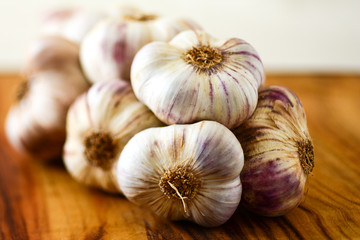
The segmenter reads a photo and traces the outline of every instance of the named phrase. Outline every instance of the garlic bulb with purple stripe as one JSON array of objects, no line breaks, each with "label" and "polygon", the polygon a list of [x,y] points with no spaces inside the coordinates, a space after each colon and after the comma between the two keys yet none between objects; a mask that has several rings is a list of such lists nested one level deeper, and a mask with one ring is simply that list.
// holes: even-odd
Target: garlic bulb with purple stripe
[{"label": "garlic bulb with purple stripe", "polygon": [[60,37],[52,36],[44,36],[36,39],[30,46],[27,53],[27,58],[23,68],[24,80],[18,89],[16,101],[10,109],[6,121],[6,131],[8,139],[14,148],[34,158],[48,161],[58,159],[61,155],[65,138],[65,132],[66,116],[68,109],[74,100],[80,95],[87,90],[90,86],[82,72],[79,60],[79,49],[78,45]]},{"label": "garlic bulb with purple stripe", "polygon": [[231,129],[238,126],[252,115],[257,103],[259,86],[264,83],[264,73],[262,63],[254,48],[248,43],[238,38],[224,39],[219,40],[202,31],[186,31],[179,34],[169,42],[153,42],[143,47],[136,55],[131,69],[131,82],[137,98],[150,108],[160,120],[168,124],[181,123],[191,123],[203,120],[214,120]]},{"label": "garlic bulb with purple stripe", "polygon": [[135,135],[124,148],[117,165],[116,176],[122,191],[127,198],[134,203],[148,208],[163,217],[173,220],[187,220],[192,221],[200,225],[209,227],[221,225],[230,218],[238,206],[241,196],[241,190],[240,173],[243,166],[243,154],[241,146],[232,132],[222,125],[213,121],[204,121],[189,125],[175,125],[159,128],[153,128],[145,130]]},{"label": "garlic bulb with purple stripe", "polygon": [[314,166],[314,154],[313,145],[307,127],[305,112],[300,101],[292,91],[284,87],[272,85],[260,89],[258,105],[252,117],[234,131],[240,142],[244,150],[245,162],[243,171],[241,173],[241,180],[243,184],[243,194],[241,203],[250,210],[261,215],[270,216],[276,216],[283,215],[299,205],[303,198],[307,176],[311,173]]},{"label": "garlic bulb with purple stripe", "polygon": [[63,157],[65,165],[69,173],[79,182],[84,184],[102,189],[109,192],[120,192],[119,188],[113,176],[112,169],[123,148],[130,138],[138,132],[150,127],[162,126],[163,125],[145,105],[138,101],[133,93],[129,81],[113,81],[101,82],[92,86],[87,93],[80,96],[69,109],[66,128],[67,132],[67,136],[65,144]]},{"label": "garlic bulb with purple stripe", "polygon": [[200,27],[189,20],[165,18],[152,14],[146,14],[134,8],[122,7],[116,13],[96,25],[85,37],[81,45],[80,58],[85,74],[91,83],[115,79],[130,79],[130,67],[137,51],[146,44],[153,41],[168,41],[178,33],[185,30],[196,29]]},{"label": "garlic bulb with purple stripe", "polygon": [[57,160],[61,156],[63,145],[65,141],[65,133],[66,115],[69,107],[76,97],[86,91],[89,86],[81,72],[75,67],[65,72],[49,71],[41,71],[29,78],[20,85],[17,96],[17,101],[9,110],[6,121],[6,132],[8,139],[14,148],[23,153],[37,159],[44,161],[52,161]]}]

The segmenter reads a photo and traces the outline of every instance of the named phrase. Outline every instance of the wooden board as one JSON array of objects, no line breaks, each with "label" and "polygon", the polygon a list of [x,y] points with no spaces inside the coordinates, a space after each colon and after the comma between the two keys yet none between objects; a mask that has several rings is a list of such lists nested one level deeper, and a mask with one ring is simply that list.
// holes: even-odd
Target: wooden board
[{"label": "wooden board", "polygon": [[268,76],[266,84],[280,84],[290,88],[299,96],[307,113],[309,129],[314,141],[315,149],[315,168],[309,179],[306,197],[300,206],[285,216],[273,218],[257,216],[239,208],[228,222],[222,226],[209,229],[185,222],[170,222],[157,217],[145,209],[136,206],[127,201],[124,197],[107,194],[78,184],[68,175],[62,164],[42,164],[33,159],[28,159],[16,153],[8,144],[3,130],[4,118],[15,93],[15,89],[21,78],[15,75],[1,75],[0,82],[0,239],[172,239],[341,239],[349,239],[360,238],[360,76],[311,75],[307,76]]}]

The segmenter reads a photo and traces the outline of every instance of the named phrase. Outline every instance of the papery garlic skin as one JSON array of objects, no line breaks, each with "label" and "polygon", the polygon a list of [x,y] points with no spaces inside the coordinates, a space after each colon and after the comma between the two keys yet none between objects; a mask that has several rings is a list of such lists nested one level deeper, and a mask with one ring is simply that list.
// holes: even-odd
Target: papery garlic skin
[{"label": "papery garlic skin", "polygon": [[305,186],[307,175],[311,173],[314,166],[314,152],[312,142],[307,127],[306,116],[304,110],[300,101],[292,91],[282,86],[271,85],[260,89],[258,106],[252,117],[237,129],[234,132],[238,138],[244,150],[245,162],[243,171],[241,173],[241,180],[243,184],[243,193],[241,204],[250,210],[261,215],[270,216],[278,216],[283,215],[299,205],[303,199]]},{"label": "papery garlic skin", "polygon": [[238,205],[241,197],[241,184],[239,176],[243,166],[243,154],[241,146],[232,132],[219,123],[211,121],[204,121],[189,125],[173,125],[168,127],[147,129],[135,135],[124,148],[117,165],[116,176],[122,191],[128,199],[138,205],[145,206],[161,216],[173,220],[188,220],[207,227],[217,226],[224,223],[232,216]]},{"label": "papery garlic skin", "polygon": [[[124,146],[132,136],[140,131],[150,127],[155,127],[163,125],[145,105],[138,101],[133,93],[129,82],[121,80],[96,83],[92,86],[87,93],[79,97],[70,108],[67,118],[67,135],[63,157],[65,165],[68,171],[78,182],[110,192],[121,192],[113,176],[113,166],[118,158]],[[103,134],[103,137],[93,137],[97,134]],[[95,145],[90,145],[90,141],[95,142]],[[95,157],[99,159],[92,159]]]},{"label": "papery garlic skin", "polygon": [[49,35],[60,36],[71,41],[75,43],[80,44],[85,35],[101,20],[106,16],[104,13],[93,11],[86,9],[77,9],[60,9],[53,11],[49,12],[45,18],[40,33],[44,35]]},{"label": "papery garlic skin", "polygon": [[188,20],[174,19],[167,18],[146,14],[132,8],[122,8],[117,12],[117,16],[112,16],[102,21],[93,28],[85,37],[81,45],[80,59],[85,73],[90,82],[95,82],[116,79],[130,79],[130,69],[134,56],[139,49],[146,44],[153,41],[168,41],[178,33],[184,30],[200,28],[196,24]]},{"label": "papery garlic skin", "polygon": [[78,68],[79,72],[81,69],[79,59],[79,45],[69,41],[62,37],[58,36],[40,36],[31,43],[28,47],[26,54],[24,65],[22,71],[25,76],[30,76],[39,72],[44,71],[59,71],[64,72],[69,69]]},{"label": "papery garlic skin", "polygon": [[28,81],[23,83],[24,84],[18,97],[18,102],[11,107],[7,116],[6,123],[6,130],[7,136],[11,144],[19,151],[42,160],[51,160],[61,155],[62,149],[65,139],[65,121],[68,108],[72,102],[77,96],[86,91],[89,86],[81,72],[75,68],[71,68],[67,72],[49,71],[42,71],[32,76]]},{"label": "papery garlic skin", "polygon": [[168,124],[181,123],[190,123],[202,120],[215,120],[231,129],[238,126],[252,115],[257,103],[258,89],[264,82],[264,75],[262,62],[253,47],[245,41],[236,38],[219,40],[202,31],[186,31],[179,34],[168,43],[164,42],[154,42],[146,45],[135,56],[131,71],[131,82],[137,97],[154,112],[159,119]]}]

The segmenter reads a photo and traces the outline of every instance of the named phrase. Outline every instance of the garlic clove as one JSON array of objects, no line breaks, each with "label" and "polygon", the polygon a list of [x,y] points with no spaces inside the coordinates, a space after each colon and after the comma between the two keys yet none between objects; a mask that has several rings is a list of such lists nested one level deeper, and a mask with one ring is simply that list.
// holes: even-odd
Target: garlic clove
[{"label": "garlic clove", "polygon": [[148,108],[137,100],[131,89],[130,83],[120,80],[115,80],[94,84],[87,93],[79,97],[73,104],[69,110],[67,118],[67,135],[63,157],[65,165],[68,171],[78,182],[110,192],[118,193],[120,190],[113,176],[113,167],[123,148],[130,138],[138,132],[144,129],[163,125],[153,114]]},{"label": "garlic clove", "polygon": [[17,102],[10,108],[6,121],[6,130],[7,136],[11,144],[19,151],[37,158],[44,160],[50,160],[60,156],[65,138],[65,121],[68,108],[74,99],[88,88],[88,84],[79,69],[74,68],[66,70],[68,72],[46,71],[39,72],[23,83],[19,90]]},{"label": "garlic clove", "polygon": [[25,63],[23,69],[23,74],[26,76],[30,76],[37,73],[41,71],[62,71],[64,72],[75,67],[80,71],[79,52],[79,47],[78,45],[58,36],[40,36],[30,44],[26,56]]},{"label": "garlic clove", "polygon": [[123,149],[116,167],[116,177],[123,193],[128,199],[138,205],[148,207],[157,214],[172,220],[180,220],[185,219],[207,227],[222,225],[230,218],[238,206],[241,195],[241,184],[239,175],[243,165],[243,155],[241,147],[234,135],[225,127],[217,122],[209,121],[203,121],[198,123],[189,125],[173,125],[168,127],[147,129],[135,135]]},{"label": "garlic clove", "polygon": [[85,37],[81,45],[80,56],[82,66],[86,75],[91,82],[104,81],[120,78],[130,80],[130,69],[134,56],[139,49],[146,44],[153,41],[167,41],[181,31],[191,29],[200,28],[194,23],[187,20],[169,19],[151,14],[146,14],[132,8],[121,8],[116,14],[109,17],[98,23]]},{"label": "garlic clove", "polygon": [[234,131],[244,150],[245,160],[244,168],[241,174],[241,178],[243,185],[243,194],[241,203],[250,210],[261,215],[270,216],[276,216],[283,215],[299,205],[303,199],[305,186],[307,175],[311,173],[314,166],[314,152],[312,142],[307,127],[306,118],[305,113],[300,101],[292,91],[282,86],[271,85],[260,89],[258,106],[251,118]]},{"label": "garlic clove", "polygon": [[149,107],[160,120],[168,124],[183,123],[191,123],[203,120],[212,120],[217,121],[230,129],[238,126],[252,115],[257,103],[258,88],[264,83],[264,75],[262,63],[258,55],[251,45],[240,39],[232,39],[218,40],[203,31],[184,31],[172,39],[169,43],[159,42],[152,42],[143,47],[136,55],[133,62],[131,72],[131,82],[135,93],[139,100]]},{"label": "garlic clove", "polygon": [[[242,191],[242,187],[241,183],[239,179],[235,179],[226,183],[218,180],[215,180],[213,184],[207,187],[207,189],[204,185],[204,192],[206,196],[200,197],[194,205],[190,205],[189,207],[192,211],[190,215],[192,215],[195,222],[202,226],[209,226],[207,227],[217,226],[226,222],[233,214],[239,203],[238,196],[241,196]],[[218,188],[213,186],[215,185],[222,186]],[[212,217],[209,218],[208,216],[216,216],[216,218]],[[219,206],[215,208],[208,206]],[[209,180],[203,180],[206,181],[211,181]]]}]

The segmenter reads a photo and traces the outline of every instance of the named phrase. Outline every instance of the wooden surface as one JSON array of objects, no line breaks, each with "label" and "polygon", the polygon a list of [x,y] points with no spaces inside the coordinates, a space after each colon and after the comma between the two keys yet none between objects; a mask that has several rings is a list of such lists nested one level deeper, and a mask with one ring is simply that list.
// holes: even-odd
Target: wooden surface
[{"label": "wooden surface", "polygon": [[285,216],[274,218],[260,217],[239,208],[227,223],[218,228],[206,229],[187,222],[170,222],[158,218],[146,210],[133,205],[121,196],[115,196],[84,187],[71,179],[61,164],[41,164],[33,159],[28,159],[17,154],[8,144],[4,134],[3,126],[5,115],[14,96],[19,79],[16,75],[1,75],[0,80],[0,172],[0,239],[209,239],[360,239],[360,76],[314,76],[267,76],[267,84],[281,84],[293,90],[301,100],[307,113],[309,130],[314,142],[315,150],[315,168],[309,179],[306,197],[300,206]]}]

